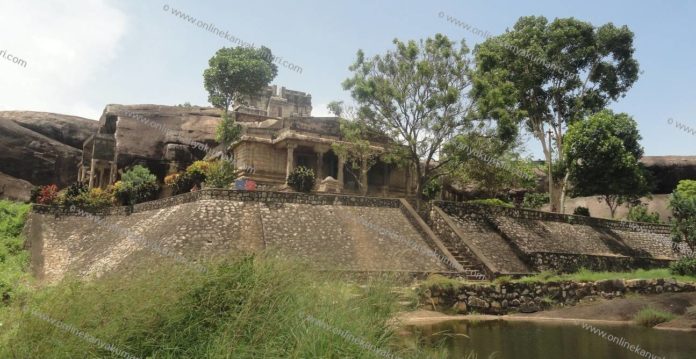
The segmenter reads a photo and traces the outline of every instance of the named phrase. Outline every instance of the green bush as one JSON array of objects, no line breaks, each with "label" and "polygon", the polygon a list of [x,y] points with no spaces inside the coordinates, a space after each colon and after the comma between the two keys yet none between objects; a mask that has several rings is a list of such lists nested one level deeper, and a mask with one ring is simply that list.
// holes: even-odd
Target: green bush
[{"label": "green bush", "polygon": [[680,243],[685,242],[692,251],[696,251],[696,181],[692,180],[682,180],[670,197],[670,206],[672,210],[673,218],[671,222],[672,232],[672,238],[675,243]]},{"label": "green bush", "polygon": [[643,204],[639,204],[630,208],[627,217],[629,221],[641,222],[650,223],[660,223],[660,215],[656,212],[651,213],[653,214],[648,213],[647,205]]},{"label": "green bush", "polygon": [[225,160],[217,160],[210,164],[206,173],[205,187],[214,188],[221,188],[226,189],[236,178],[235,172],[236,173],[234,165],[230,162]]},{"label": "green bush", "polygon": [[123,174],[122,179],[114,184],[114,195],[118,201],[125,205],[131,205],[155,199],[159,189],[156,177],[146,168],[140,165],[136,165],[131,169]]},{"label": "green bush", "polygon": [[538,209],[550,202],[549,198],[549,194],[545,192],[543,193],[536,193],[529,192],[525,193],[522,205],[523,208]]},{"label": "green bush", "polygon": [[653,327],[661,323],[668,322],[676,317],[671,313],[658,310],[650,307],[647,307],[642,309],[634,315],[633,320],[639,325],[647,327]]},{"label": "green bush", "polygon": [[288,185],[295,190],[299,192],[309,192],[313,189],[315,182],[315,175],[313,170],[309,168],[302,166],[298,166],[289,174],[288,179]]},{"label": "green bush", "polygon": [[677,275],[696,276],[696,257],[689,257],[685,258],[682,258],[670,264],[670,273]]},{"label": "green bush", "polygon": [[584,216],[588,217],[592,216],[590,214],[589,208],[581,206],[579,206],[574,209],[573,214],[576,215]]}]

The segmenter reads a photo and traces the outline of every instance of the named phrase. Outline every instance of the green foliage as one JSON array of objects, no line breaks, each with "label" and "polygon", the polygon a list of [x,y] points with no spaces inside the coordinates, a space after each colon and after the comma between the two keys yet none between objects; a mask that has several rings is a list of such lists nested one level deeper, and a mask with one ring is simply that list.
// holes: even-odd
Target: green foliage
[{"label": "green foliage", "polygon": [[289,175],[287,181],[288,185],[296,191],[301,192],[309,192],[313,189],[315,182],[315,174],[313,170],[309,168],[302,166],[297,166]]},{"label": "green foliage", "polygon": [[485,199],[478,199],[466,201],[465,203],[476,204],[490,205],[497,206],[510,207],[514,207],[514,205],[510,203],[497,198],[489,198]]},{"label": "green foliage", "polygon": [[564,147],[569,178],[573,185],[572,192],[575,196],[601,196],[609,207],[613,218],[617,207],[627,201],[634,200],[649,193],[651,189],[650,178],[647,171],[639,161],[643,154],[643,150],[639,143],[641,137],[638,131],[636,122],[626,114],[615,114],[609,110],[605,110],[589,117],[586,121],[578,122],[572,125],[566,135]]},{"label": "green foliage", "polygon": [[574,209],[573,214],[582,216],[591,217],[591,215],[589,209],[589,208],[583,206],[579,206]]},{"label": "green foliage", "polygon": [[450,160],[443,168],[452,173],[447,178],[456,183],[473,185],[480,191],[492,196],[502,196],[508,193],[510,189],[532,189],[536,186],[535,166],[531,160],[523,158],[515,151],[515,144],[503,141],[497,138],[488,130],[481,128],[475,132],[464,135],[458,135],[444,145],[443,151],[444,157]]},{"label": "green foliage", "polygon": [[230,184],[236,179],[236,173],[234,165],[230,162],[225,160],[218,160],[211,163],[208,167],[206,174],[206,179],[204,183],[205,187],[214,188],[229,188]]},{"label": "green foliage", "polygon": [[228,114],[223,112],[222,118],[220,122],[216,128],[216,140],[220,143],[224,144],[225,148],[240,138],[242,131],[242,126],[235,121],[235,119]]},{"label": "green foliage", "polygon": [[422,195],[423,195],[425,199],[431,200],[433,199],[441,192],[442,188],[442,184],[437,180],[430,180],[424,187],[422,191]]},{"label": "green foliage", "polygon": [[684,242],[688,245],[692,252],[696,250],[696,181],[692,180],[682,180],[670,197],[670,201],[669,205],[672,210],[673,218],[671,222],[672,234],[673,242],[680,243]]},{"label": "green foliage", "polygon": [[468,49],[464,43],[458,45],[440,33],[425,40],[404,42],[394,39],[395,49],[367,59],[362,51],[358,51],[356,61],[350,68],[354,75],[343,82],[344,89],[348,90],[359,107],[357,117],[365,120],[368,127],[386,135],[396,143],[395,149],[403,148],[403,159],[415,165],[418,194],[431,179],[442,175],[441,167],[451,159],[442,159],[434,164],[436,154],[446,139],[463,130],[472,123],[468,115],[469,64]]},{"label": "green foliage", "polygon": [[21,283],[27,276],[25,272],[28,262],[28,254],[24,249],[24,239],[21,234],[30,205],[11,201],[0,200],[0,307],[8,304],[15,299],[24,291]]},{"label": "green foliage", "polygon": [[696,276],[678,275],[671,273],[669,269],[664,268],[662,269],[656,269],[646,270],[640,269],[628,272],[609,272],[605,271],[599,272],[583,269],[579,270],[578,272],[566,274],[556,274],[552,272],[544,272],[532,276],[528,276],[513,280],[514,282],[536,283],[567,281],[588,282],[612,279],[623,279],[627,280],[632,279],[662,279],[673,278],[680,281],[693,283],[696,282]]},{"label": "green foliage", "polygon": [[[543,16],[521,17],[513,27],[501,35],[490,37],[476,47],[475,56],[476,67],[472,74],[473,89],[471,93],[475,101],[476,117],[495,120],[500,137],[514,138],[520,123],[545,149],[549,142],[547,130],[553,129],[550,135],[556,148],[545,153],[547,163],[563,162],[564,128],[602,109],[625,94],[638,78],[639,66],[634,57],[633,34],[626,26],[617,27],[610,23],[597,27],[589,23],[572,18],[558,18],[550,22]],[[554,207],[559,208],[560,195],[551,196]],[[565,175],[557,177],[561,181],[560,190]]]},{"label": "green foliage", "polygon": [[265,47],[258,48],[248,47],[237,47],[233,48],[220,48],[209,61],[209,67],[204,72],[204,85],[209,94],[208,100],[214,106],[221,109],[225,112],[235,103],[242,100],[246,96],[253,95],[264,89],[277,76],[277,67],[273,62],[273,56],[271,50]]},{"label": "green foliage", "polygon": [[340,118],[344,112],[344,108],[343,101],[331,101],[327,106],[327,110],[331,113]]},{"label": "green foliage", "polygon": [[[422,347],[402,348],[394,326],[389,324],[400,308],[398,294],[393,293],[394,281],[388,277],[368,280],[358,285],[328,274],[317,273],[303,266],[257,256],[223,260],[209,265],[206,272],[167,262],[143,265],[130,272],[112,274],[90,281],[65,280],[57,285],[44,288],[26,303],[28,309],[75,328],[119,349],[142,358],[375,358],[375,353],[351,339],[357,338],[402,358],[427,358]],[[92,358],[113,357],[112,353],[83,338],[56,327],[26,311],[4,325],[0,340],[0,357],[5,358]]]},{"label": "green foliage", "polygon": [[549,197],[548,193],[527,192],[525,193],[522,205],[523,208],[535,209],[539,209],[543,206],[549,203]]},{"label": "green foliage", "polygon": [[638,222],[653,223],[660,223],[660,216],[658,212],[648,213],[647,204],[639,204],[630,208],[627,216],[627,220],[632,221]]},{"label": "green foliage", "polygon": [[692,276],[696,277],[696,257],[686,257],[678,260],[674,262],[670,265],[670,272],[675,275]]},{"label": "green foliage", "polygon": [[158,193],[159,187],[156,177],[145,167],[140,165],[136,165],[131,169],[125,172],[122,176],[121,180],[115,183],[113,188],[115,198],[123,204],[128,205],[132,205],[154,199]]},{"label": "green foliage", "polygon": [[650,328],[655,326],[661,323],[667,322],[675,318],[675,315],[671,313],[658,310],[650,307],[647,307],[642,309],[634,315],[633,320],[636,324]]},{"label": "green foliage", "polygon": [[[348,173],[355,178],[363,194],[367,193],[367,188],[362,184],[367,183],[367,173],[377,162],[384,149],[372,145],[370,139],[378,135],[376,131],[370,127],[364,120],[354,118],[352,119],[340,119],[339,123],[341,135],[340,142],[332,143],[332,150],[336,155],[345,159],[345,162],[348,166]],[[348,111],[340,110],[339,112],[350,112]]]}]

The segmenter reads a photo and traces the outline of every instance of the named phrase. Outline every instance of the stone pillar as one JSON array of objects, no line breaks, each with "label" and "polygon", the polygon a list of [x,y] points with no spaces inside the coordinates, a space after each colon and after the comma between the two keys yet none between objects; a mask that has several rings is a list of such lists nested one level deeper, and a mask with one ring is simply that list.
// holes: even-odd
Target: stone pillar
[{"label": "stone pillar", "polygon": [[343,188],[344,184],[344,174],[345,158],[342,156],[338,156],[338,164],[337,179],[341,188]]},{"label": "stone pillar", "polygon": [[81,163],[79,164],[78,170],[77,181],[80,182],[82,181],[82,177],[83,167]]},{"label": "stone pillar", "polygon": [[104,173],[105,167],[102,165],[100,165],[99,176],[98,187],[100,188],[105,187],[104,184]]},{"label": "stone pillar", "polygon": [[320,152],[316,152],[317,156],[317,175],[316,173],[317,183],[319,183],[324,178],[323,173],[323,158],[324,152],[318,151]]},{"label": "stone pillar", "polygon": [[95,173],[96,161],[95,159],[92,159],[90,164],[89,175],[89,179],[88,188],[93,188],[94,182]]},{"label": "stone pillar", "polygon": [[287,183],[287,178],[294,168],[294,150],[297,146],[296,144],[288,143],[287,148],[286,169],[286,185]]},{"label": "stone pillar", "polygon": [[110,165],[110,176],[109,185],[110,185],[116,182],[117,167],[115,162],[111,162]]}]

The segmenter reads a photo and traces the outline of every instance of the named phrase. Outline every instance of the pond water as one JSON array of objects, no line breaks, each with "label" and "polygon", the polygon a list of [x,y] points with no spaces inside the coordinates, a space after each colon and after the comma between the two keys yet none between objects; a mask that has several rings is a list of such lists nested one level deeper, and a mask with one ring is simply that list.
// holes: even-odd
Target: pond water
[{"label": "pond water", "polygon": [[[430,345],[440,342],[449,350],[450,358],[461,358],[473,350],[480,359],[494,358],[499,359],[537,359],[541,358],[578,359],[598,359],[605,358],[618,359],[651,358],[696,359],[696,332],[686,332],[659,330],[627,325],[623,326],[593,326],[598,330],[606,332],[605,338],[611,336],[618,337],[615,341],[630,344],[620,345],[594,333],[589,329],[585,329],[579,324],[566,324],[535,322],[525,322],[496,320],[476,322],[462,321],[453,321],[432,325],[409,326],[409,331],[423,342]],[[630,345],[636,345],[653,355],[647,354],[642,355],[630,350]]]}]

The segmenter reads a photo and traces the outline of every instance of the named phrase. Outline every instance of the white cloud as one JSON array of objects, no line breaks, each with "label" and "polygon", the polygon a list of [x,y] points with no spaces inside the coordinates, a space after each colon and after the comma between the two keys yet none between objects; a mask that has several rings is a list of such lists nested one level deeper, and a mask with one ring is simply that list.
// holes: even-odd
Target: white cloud
[{"label": "white cloud", "polygon": [[97,119],[101,113],[101,109],[88,104],[83,98],[90,92],[88,84],[97,71],[109,64],[116,56],[118,44],[127,30],[127,19],[125,14],[105,0],[0,0],[0,50],[26,61],[26,68],[0,57],[0,110],[30,110],[63,113]]},{"label": "white cloud", "polygon": [[319,104],[313,106],[311,114],[314,117],[333,117],[334,115],[328,111],[327,106],[327,104]]}]

